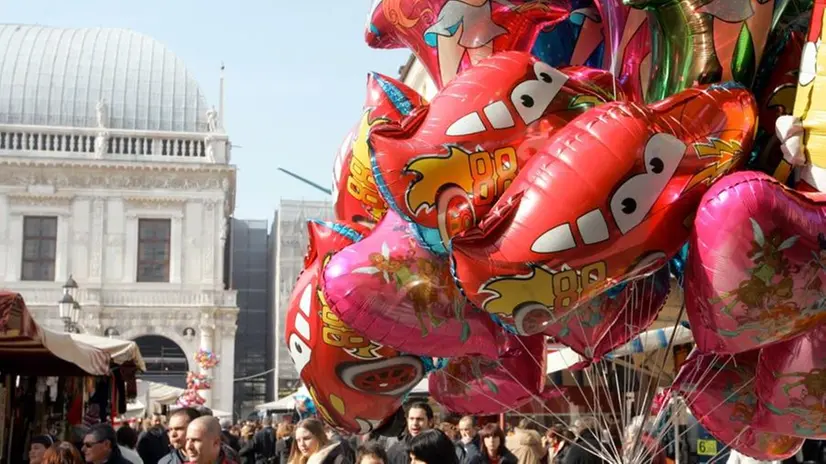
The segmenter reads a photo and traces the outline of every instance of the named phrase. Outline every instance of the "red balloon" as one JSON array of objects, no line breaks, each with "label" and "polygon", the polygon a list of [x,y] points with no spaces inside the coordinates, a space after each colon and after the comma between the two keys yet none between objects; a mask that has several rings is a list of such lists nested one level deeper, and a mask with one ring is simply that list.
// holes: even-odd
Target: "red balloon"
[{"label": "red balloon", "polygon": [[758,407],[758,399],[755,393],[755,379],[758,356],[757,351],[742,353],[731,358],[702,353],[695,351],[684,364],[675,380],[672,388],[682,394],[691,413],[714,437],[741,453],[760,460],[781,460],[794,455],[801,447],[804,440],[796,437],[755,431],[751,427],[754,414]]},{"label": "red balloon", "polygon": [[754,172],[743,172],[728,176],[713,186],[701,202],[692,233],[686,273],[686,307],[697,347],[706,352],[737,353],[762,347],[797,336],[826,322],[826,204],[826,193],[803,194],[789,189],[767,175]]},{"label": "red balloon", "polygon": [[429,391],[434,400],[448,410],[462,415],[483,415],[504,413],[525,404],[543,392],[545,383],[545,337],[541,335],[529,337],[520,337],[509,335],[508,340],[503,346],[503,353],[498,361],[491,361],[480,357],[470,356],[451,359],[444,369],[431,373],[428,380]]},{"label": "red balloon", "polygon": [[376,180],[390,205],[404,217],[427,228],[438,229],[445,245],[453,235],[471,226],[492,207],[495,201],[508,187],[524,164],[551,135],[590,107],[613,99],[613,78],[605,71],[576,67],[557,70],[526,53],[508,52],[488,58],[453,81],[436,96],[430,105],[399,125],[390,124],[375,128],[369,136],[378,175]]},{"label": "red balloon", "polygon": [[647,275],[662,267],[688,239],[689,228],[700,199],[714,180],[743,164],[749,152],[756,122],[756,107],[750,92],[739,86],[714,86],[690,89],[648,107],[630,103],[610,103],[590,110],[563,128],[524,168],[480,225],[453,239],[454,275],[473,304],[499,316],[511,316],[526,306],[544,306],[556,318],[620,283]]},{"label": "red balloon", "polygon": [[567,17],[568,6],[564,1],[532,0],[374,0],[366,31],[366,41],[372,48],[409,48],[422,63],[439,88],[447,84],[461,69],[477,64],[483,59],[497,52],[514,50],[527,52],[531,51],[538,34],[545,28],[553,25]]},{"label": "red balloon", "polygon": [[292,293],[286,317],[285,339],[295,366],[308,390],[321,417],[332,426],[353,433],[366,433],[379,427],[392,417],[401,406],[403,396],[424,377],[424,367],[419,357],[400,355],[396,350],[373,342],[341,322],[330,309],[321,294],[320,281],[324,266],[333,253],[360,239],[367,230],[355,224],[310,222],[310,244],[304,271],[299,277]]},{"label": "red balloon", "polygon": [[[649,327],[665,304],[670,292],[670,272],[664,267],[651,276],[629,283],[627,287],[614,296],[603,294],[581,304],[562,317],[554,321],[550,312],[543,306],[521,308],[515,314],[515,326],[520,332],[529,333],[534,332],[525,326],[524,320],[532,318],[540,331],[571,348],[588,359],[599,359],[616,348],[624,344]],[[508,318],[501,318],[507,322]]]},{"label": "red balloon", "polygon": [[475,354],[497,360],[497,338],[503,331],[488,314],[472,307],[456,288],[447,260],[428,251],[419,243],[410,229],[411,225],[389,211],[364,240],[346,247],[331,258],[324,274],[324,293],[331,308],[344,322],[376,342],[393,347],[406,353],[434,357],[449,357]]},{"label": "red balloon", "polygon": [[383,124],[398,123],[418,108],[424,107],[427,102],[414,90],[397,80],[378,73],[369,73],[367,85],[367,96],[360,121],[346,137],[335,159],[333,174],[333,193],[335,217],[339,220],[354,222],[376,222],[382,218],[388,207],[378,191],[372,172],[367,141],[369,132],[372,128]]},{"label": "red balloon", "polygon": [[826,325],[821,325],[811,331],[795,339],[761,349],[756,381],[756,392],[761,404],[753,419],[753,427],[759,430],[802,437],[810,439],[826,439],[826,358],[823,354],[826,350]]}]

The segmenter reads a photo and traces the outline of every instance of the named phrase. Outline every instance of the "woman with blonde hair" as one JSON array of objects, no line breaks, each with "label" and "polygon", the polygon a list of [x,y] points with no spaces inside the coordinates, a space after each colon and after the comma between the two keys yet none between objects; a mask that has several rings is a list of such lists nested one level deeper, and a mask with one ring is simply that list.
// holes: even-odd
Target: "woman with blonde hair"
[{"label": "woman with blonde hair", "polygon": [[307,418],[298,423],[295,429],[292,449],[289,460],[289,464],[352,464],[354,460],[352,449],[343,442],[330,443],[325,432],[324,424],[319,419]]}]

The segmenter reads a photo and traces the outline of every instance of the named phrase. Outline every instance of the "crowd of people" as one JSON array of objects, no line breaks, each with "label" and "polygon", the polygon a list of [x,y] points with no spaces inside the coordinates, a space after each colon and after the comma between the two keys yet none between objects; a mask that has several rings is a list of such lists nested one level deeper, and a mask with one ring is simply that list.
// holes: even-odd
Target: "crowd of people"
[{"label": "crowd of people", "polygon": [[[558,423],[541,434],[530,420],[524,418],[514,427],[503,430],[497,422],[480,425],[476,418],[467,416],[455,421],[447,420],[436,425],[433,410],[425,401],[410,405],[406,414],[406,427],[399,436],[390,438],[371,434],[360,436],[342,436],[315,418],[307,418],[295,424],[288,420],[275,424],[268,418],[235,424],[229,419],[217,420],[207,408],[184,408],[176,410],[167,417],[156,415],[141,422],[123,425],[116,430],[108,424],[99,424],[89,428],[77,429],[74,441],[59,442],[46,434],[31,439],[29,464],[366,464],[603,464],[603,460],[590,451],[604,449],[604,433],[600,433],[595,421],[579,420],[572,429]],[[659,447],[644,443],[651,448],[644,461],[656,464],[666,464],[665,455]]]}]

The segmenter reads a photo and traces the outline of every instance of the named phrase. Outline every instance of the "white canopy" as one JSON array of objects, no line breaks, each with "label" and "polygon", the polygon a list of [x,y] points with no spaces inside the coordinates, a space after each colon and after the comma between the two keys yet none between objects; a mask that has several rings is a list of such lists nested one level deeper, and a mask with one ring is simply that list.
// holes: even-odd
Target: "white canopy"
[{"label": "white canopy", "polygon": [[299,396],[309,396],[309,391],[303,386],[295,392],[277,400],[261,404],[255,407],[256,410],[261,411],[271,410],[276,411],[290,411],[295,409],[296,398]]},{"label": "white canopy", "polygon": [[137,379],[138,391],[138,396],[141,397],[148,396],[149,403],[168,404],[174,404],[177,400],[184,392],[183,388],[176,387],[161,383]]},{"label": "white canopy", "polygon": [[[676,345],[693,342],[692,332],[687,327],[680,326],[661,329],[655,329],[644,332],[607,355],[605,359],[610,359],[640,353],[650,352],[655,350],[667,348],[673,333],[674,337],[673,345]],[[560,350],[552,352],[547,355],[547,370],[548,374],[568,369],[572,366],[588,360],[568,347]]]},{"label": "white canopy", "polygon": [[116,338],[103,337],[87,334],[71,334],[71,338],[76,341],[96,348],[106,352],[110,355],[112,362],[118,365],[125,364],[131,362],[141,371],[145,371],[146,367],[137,344],[132,341],[116,339]]}]

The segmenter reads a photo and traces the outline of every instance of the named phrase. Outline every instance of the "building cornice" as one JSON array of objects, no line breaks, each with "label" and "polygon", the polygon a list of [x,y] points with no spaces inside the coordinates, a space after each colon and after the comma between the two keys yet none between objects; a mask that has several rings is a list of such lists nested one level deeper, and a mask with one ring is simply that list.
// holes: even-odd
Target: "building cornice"
[{"label": "building cornice", "polygon": [[[235,165],[193,165],[187,164],[96,161],[79,161],[59,159],[18,158],[0,157],[0,186],[10,186],[28,189],[32,186],[49,186],[59,193],[60,189],[91,189],[148,190],[157,189],[175,191],[222,191],[224,195],[224,214],[229,217],[234,211],[236,178],[237,171]],[[15,193],[17,195],[36,195],[36,193]],[[49,194],[49,198],[54,198],[54,194]]]}]

